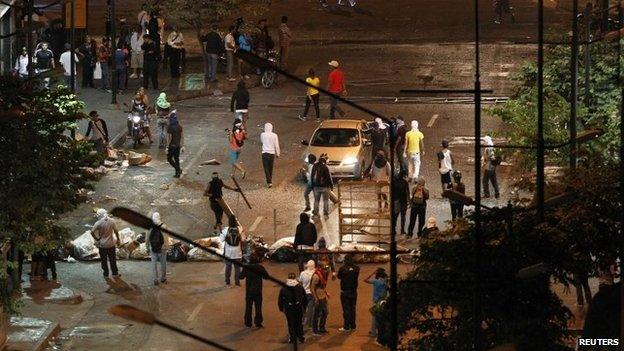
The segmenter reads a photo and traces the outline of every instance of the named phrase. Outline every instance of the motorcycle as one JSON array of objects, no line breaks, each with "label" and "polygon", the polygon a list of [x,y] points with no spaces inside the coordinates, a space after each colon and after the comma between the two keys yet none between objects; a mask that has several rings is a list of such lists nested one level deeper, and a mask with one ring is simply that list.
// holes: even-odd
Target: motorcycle
[{"label": "motorcycle", "polygon": [[128,127],[129,135],[132,139],[133,143],[133,148],[136,149],[139,144],[142,144],[142,139],[148,138],[149,120],[146,114],[141,114],[136,111],[131,111],[128,115]]},{"label": "motorcycle", "polygon": [[[264,69],[261,73],[261,80],[260,80],[262,87],[266,89],[270,89],[275,83],[277,76],[277,72],[272,69]],[[267,57],[267,60],[271,62],[273,65],[277,66],[279,63],[279,59],[278,54],[276,50],[269,50]]]}]

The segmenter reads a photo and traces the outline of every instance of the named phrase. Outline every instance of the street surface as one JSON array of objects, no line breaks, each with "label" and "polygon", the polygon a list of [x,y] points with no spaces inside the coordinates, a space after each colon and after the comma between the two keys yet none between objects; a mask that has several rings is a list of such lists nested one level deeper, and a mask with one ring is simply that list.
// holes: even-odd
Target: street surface
[{"label": "street surface", "polygon": [[[290,63],[291,71],[302,78],[312,66],[325,87],[329,60],[338,60],[346,71],[349,97],[373,110],[390,117],[402,114],[407,122],[417,119],[425,136],[425,151],[421,171],[431,195],[426,216],[435,216],[442,228],[450,217],[449,201],[442,199],[436,154],[443,139],[450,140],[456,168],[463,173],[468,195],[474,196],[473,122],[475,109],[468,94],[413,96],[398,93],[400,89],[446,88],[472,89],[474,76],[474,52],[471,2],[408,0],[361,0],[361,12],[352,12],[346,7],[323,10],[316,0],[298,1],[275,1],[267,17],[274,29],[282,13],[290,16],[289,25],[295,34]],[[63,330],[58,340],[48,350],[205,350],[201,344],[156,327],[138,325],[109,315],[106,310],[112,305],[125,303],[149,310],[168,322],[238,350],[287,350],[285,317],[277,310],[277,287],[265,281],[264,304],[265,329],[248,329],[243,326],[244,288],[223,286],[222,263],[187,263],[169,264],[168,285],[153,287],[149,262],[125,261],[120,262],[121,280],[107,283],[103,280],[98,262],[59,263],[59,277],[63,285],[87,293],[91,298],[80,305],[62,308],[28,304],[24,312],[59,321]],[[174,102],[184,129],[185,151],[181,156],[183,177],[175,180],[163,149],[158,149],[157,144],[141,146],[138,151],[151,155],[153,160],[144,166],[111,171],[96,184],[91,200],[63,218],[75,238],[94,222],[93,208],[123,206],[145,213],[159,211],[166,226],[193,239],[211,236],[214,220],[207,199],[202,196],[213,171],[218,171],[226,183],[232,185],[227,158],[227,140],[224,128],[230,128],[233,118],[228,107],[233,84],[221,83],[217,88],[227,93]],[[318,124],[314,119],[304,122],[296,118],[302,111],[305,88],[282,80],[279,86],[270,90],[252,88],[248,137],[240,157],[248,173],[246,179],[238,179],[254,209],[248,209],[238,194],[225,190],[224,197],[249,233],[262,236],[268,243],[293,234],[304,204],[302,197],[303,183],[298,177],[304,150],[301,139],[309,139]],[[516,24],[494,25],[492,5],[484,0],[481,7],[483,44],[481,65],[483,88],[495,90],[489,97],[505,98],[512,93],[513,83],[509,79],[525,60],[535,59],[535,46],[526,42],[535,42],[535,1],[516,1]],[[371,288],[362,282],[358,299],[357,330],[351,334],[341,334],[337,331],[342,321],[337,280],[328,284],[331,297],[327,337],[308,337],[305,350],[381,350],[367,334],[370,327]],[[282,155],[277,159],[272,189],[266,189],[261,162],[259,134],[265,122],[271,122],[280,139]],[[78,96],[87,103],[87,110],[98,109],[114,136],[124,131],[127,115],[109,104],[110,95],[99,90],[79,89]],[[505,205],[510,193],[511,167],[501,166],[498,172],[502,199],[483,201],[487,205]],[[332,243],[338,242],[337,209],[333,209],[329,219],[317,221],[317,230]],[[501,135],[502,123],[486,111],[492,104],[484,104],[482,119],[483,132]],[[296,264],[266,263],[268,272],[285,280],[288,272],[296,271]],[[551,27],[568,20],[568,11],[547,8],[546,18]],[[120,13],[133,20],[140,1],[126,1],[118,5]],[[98,35],[103,27],[101,16],[90,16],[91,33]],[[346,108],[348,118],[371,120],[356,110]],[[321,116],[328,118],[328,100],[321,97]],[[361,281],[379,265],[363,265]],[[92,0],[89,7],[100,13],[104,0]],[[198,72],[199,63],[193,58],[186,73]],[[222,163],[218,166],[201,165],[213,157]],[[129,102],[131,94],[119,95],[119,102]],[[192,39],[188,41],[190,54],[197,52]],[[162,87],[169,89],[177,85],[172,81]],[[400,272],[408,271],[409,265],[400,265]],[[138,87],[138,82],[130,80],[130,88]],[[150,91],[151,100],[155,99],[156,91]],[[119,221],[119,229],[129,225]],[[416,240],[406,245],[417,247]]]}]

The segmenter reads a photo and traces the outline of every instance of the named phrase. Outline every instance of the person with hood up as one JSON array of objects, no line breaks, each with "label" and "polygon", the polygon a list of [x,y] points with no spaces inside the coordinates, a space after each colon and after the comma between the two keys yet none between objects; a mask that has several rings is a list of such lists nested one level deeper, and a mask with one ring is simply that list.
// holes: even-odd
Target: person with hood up
[{"label": "person with hood up", "polygon": [[323,154],[312,168],[311,175],[314,194],[314,205],[313,216],[319,216],[319,204],[321,196],[323,197],[323,213],[326,220],[329,216],[329,193],[333,188],[333,182],[329,168],[327,165],[327,155]]},{"label": "person with hood up", "polygon": [[[370,180],[380,183],[389,182],[391,174],[392,174],[390,164],[386,158],[385,153],[383,149],[379,149],[376,154],[373,162],[369,168],[365,173],[370,176]],[[382,211],[383,209],[388,207],[387,196],[384,190],[384,186],[378,184],[377,188],[378,202],[378,210]]]},{"label": "person with hood up", "polygon": [[306,184],[303,195],[304,197],[306,206],[304,210],[306,212],[310,211],[311,209],[309,196],[313,189],[312,177],[311,176],[313,167],[317,160],[315,154],[309,154],[307,158],[306,180]]},{"label": "person with hood up", "polygon": [[495,153],[493,139],[489,136],[485,136],[483,139],[484,144],[487,146],[484,151],[482,159],[482,164],[484,168],[484,172],[482,180],[482,184],[484,193],[484,198],[490,197],[489,183],[491,183],[495,193],[495,198],[497,199],[500,197],[499,188],[497,180],[496,169],[499,163]]},{"label": "person with hood up", "polygon": [[317,233],[316,226],[311,222],[308,214],[304,212],[300,214],[300,222],[297,226],[293,245],[298,253],[298,262],[299,272],[303,271],[303,262],[307,259],[309,255],[302,250],[313,249],[317,239]]},{"label": "person with hood up", "polygon": [[109,263],[110,265],[110,271],[112,271],[112,276],[116,277],[120,276],[116,261],[116,246],[120,243],[118,230],[114,220],[108,216],[107,210],[101,208],[97,210],[96,215],[98,219],[91,229],[91,234],[95,241],[95,246],[98,247],[104,277],[107,278],[109,275]]},{"label": "person with hood up", "polygon": [[368,130],[367,133],[370,134],[370,138],[372,146],[372,158],[374,159],[377,155],[380,150],[386,152],[385,146],[387,138],[387,126],[380,118],[376,118],[372,125],[372,129]]},{"label": "person with hood up", "polygon": [[340,287],[341,293],[340,298],[343,311],[343,318],[344,322],[343,327],[338,330],[342,332],[349,332],[356,329],[356,313],[357,293],[359,274],[360,269],[354,262],[353,255],[347,254],[344,259],[344,264],[339,270],[337,276],[340,281]]},{"label": "person with hood up", "polygon": [[279,141],[277,134],[273,132],[273,125],[267,122],[264,126],[264,132],[260,134],[260,138],[262,145],[262,161],[266,179],[267,187],[270,188],[272,187],[272,182],[273,170],[275,158],[279,158],[280,154],[280,150]]},{"label": "person with hood up", "polygon": [[231,112],[235,113],[235,118],[242,120],[246,124],[248,120],[248,108],[250,100],[250,96],[246,86],[245,82],[241,80],[237,83],[237,88],[234,92],[231,98],[230,107]]},{"label": "person with hood up", "polygon": [[409,184],[406,178],[407,176],[407,170],[400,170],[398,174],[395,178],[392,184],[392,201],[394,201],[394,211],[393,215],[395,218],[395,223],[397,223],[398,216],[401,215],[400,222],[400,231],[401,235],[406,235],[405,229],[406,215],[408,206],[409,196]]},{"label": "person with hood up", "polygon": [[303,330],[302,320],[306,303],[306,294],[305,290],[302,286],[296,279],[296,273],[289,273],[286,285],[281,288],[278,299],[278,309],[285,314],[287,320],[289,335],[289,343],[294,343],[296,339],[301,343],[305,342]]},{"label": "person with hood up", "polygon": [[180,152],[184,152],[184,147],[183,130],[181,126],[178,121],[177,111],[173,110],[169,116],[169,124],[167,130],[167,160],[170,164],[175,170],[174,178],[178,178],[182,175],[182,171],[180,167],[180,159],[179,161]]},{"label": "person with hood up", "polygon": [[171,104],[167,100],[166,93],[161,92],[156,100],[155,104],[155,108],[157,115],[157,130],[159,137],[159,148],[165,148],[166,137],[167,133],[168,117],[170,110]]},{"label": "person with hood up", "polygon": [[[220,239],[224,245],[224,250],[223,255],[233,261],[242,262],[242,248],[244,239],[242,235],[242,230],[234,214],[229,217],[229,226],[223,229],[220,235]],[[230,276],[231,278],[232,265],[234,265],[234,277],[236,286],[240,286],[240,275],[241,267],[232,263],[231,261],[225,260],[225,284],[230,286]]]},{"label": "person with hood up", "polygon": [[316,266],[314,260],[309,260],[306,264],[306,269],[300,272],[299,280],[304,288],[306,293],[306,305],[304,317],[303,322],[304,327],[308,329],[312,328],[314,313],[314,298],[311,291],[311,285],[312,277],[316,270]]},{"label": "person with hood up", "polygon": [[408,175],[415,184],[420,175],[421,155],[425,155],[423,142],[424,136],[422,132],[418,129],[419,125],[418,121],[414,120],[410,123],[412,128],[405,136],[405,144],[403,152],[403,156],[409,160]]},{"label": "person with hood up", "polygon": [[169,240],[161,230],[164,225],[161,220],[159,212],[154,212],[152,215],[153,226],[147,234],[145,241],[147,251],[150,255],[153,273],[153,279],[154,285],[159,285],[158,265],[158,261],[160,261],[161,270],[160,279],[160,283],[166,284],[166,264],[167,260],[166,257],[169,246]]},{"label": "person with hood up", "polygon": [[262,280],[268,278],[268,273],[256,255],[251,255],[249,264],[244,266],[240,275],[240,279],[245,279],[245,309],[244,322],[246,327],[250,328],[252,325],[252,308],[255,304],[255,314],[254,323],[257,328],[262,328],[263,326],[262,304],[263,296],[262,292],[263,286]]}]

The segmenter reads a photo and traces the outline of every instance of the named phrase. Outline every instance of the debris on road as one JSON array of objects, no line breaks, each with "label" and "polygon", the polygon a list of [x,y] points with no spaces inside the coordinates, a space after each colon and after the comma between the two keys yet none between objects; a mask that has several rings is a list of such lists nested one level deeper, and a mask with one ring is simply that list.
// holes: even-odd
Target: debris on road
[{"label": "debris on road", "polygon": [[129,151],[127,158],[128,161],[130,166],[134,166],[143,165],[148,163],[152,160],[152,156],[142,153],[138,153],[131,151]]},{"label": "debris on road", "polygon": [[188,245],[185,244],[178,241],[178,242],[173,243],[167,253],[167,261],[174,262],[182,262],[187,260],[187,253],[189,249]]},{"label": "debris on road", "polygon": [[73,248],[73,256],[77,259],[86,261],[95,260],[99,259],[99,251],[95,245],[95,241],[91,235],[91,231],[88,230],[80,236],[74,240],[70,242],[68,246]]},{"label": "debris on road", "polygon": [[137,248],[130,253],[130,257],[131,259],[140,260],[146,260],[150,259],[150,256],[148,252],[147,253],[147,248],[145,243],[141,243]]},{"label": "debris on road", "polygon": [[170,188],[170,184],[168,183],[164,183],[162,184],[158,187],[162,190],[168,190]]},{"label": "debris on road", "polygon": [[277,241],[269,247],[268,255],[269,259],[279,262],[285,263],[288,262],[297,262],[297,254],[294,248],[294,236],[290,236],[281,239]]},{"label": "debris on road", "polygon": [[218,160],[214,159],[210,159],[210,160],[202,162],[201,164],[202,166],[205,165],[219,165],[221,164]]},{"label": "debris on road", "polygon": [[178,204],[182,204],[189,203],[190,201],[189,199],[185,198],[181,199],[179,199],[175,201]]}]

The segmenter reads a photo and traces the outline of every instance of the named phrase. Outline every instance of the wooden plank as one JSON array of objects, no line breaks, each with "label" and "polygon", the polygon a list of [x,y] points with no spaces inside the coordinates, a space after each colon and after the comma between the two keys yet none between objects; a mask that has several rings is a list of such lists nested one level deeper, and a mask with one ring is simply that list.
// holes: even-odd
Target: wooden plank
[{"label": "wooden plank", "polygon": [[238,191],[241,195],[243,199],[247,205],[249,209],[252,209],[252,207],[246,197],[242,189],[237,181],[233,175],[232,177],[231,177]]}]

